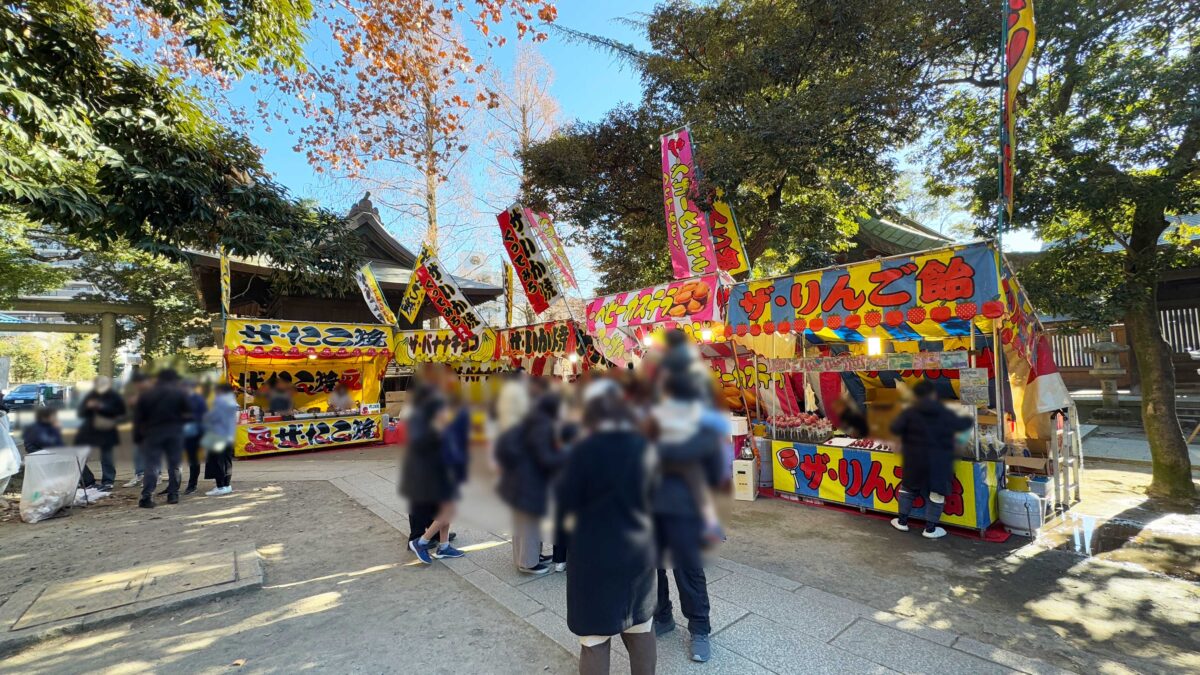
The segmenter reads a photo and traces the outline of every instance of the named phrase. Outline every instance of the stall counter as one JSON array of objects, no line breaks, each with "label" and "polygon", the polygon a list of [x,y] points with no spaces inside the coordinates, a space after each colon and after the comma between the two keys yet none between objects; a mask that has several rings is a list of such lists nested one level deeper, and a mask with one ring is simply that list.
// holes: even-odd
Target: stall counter
[{"label": "stall counter", "polygon": [[[811,499],[892,514],[898,513],[897,493],[902,472],[900,455],[887,451],[858,449],[791,441],[771,440],[773,489],[777,495],[800,500]],[[956,459],[951,494],[947,495],[941,522],[976,530],[984,530],[998,518],[997,492],[1003,467],[1002,462]],[[922,503],[911,515],[919,520],[923,517],[924,508]]]},{"label": "stall counter", "polygon": [[265,422],[253,421],[237,425],[234,449],[234,457],[253,457],[272,454],[323,449],[340,446],[381,441],[383,437],[382,415],[378,413],[366,414],[349,413],[341,415],[324,416],[290,420]]}]

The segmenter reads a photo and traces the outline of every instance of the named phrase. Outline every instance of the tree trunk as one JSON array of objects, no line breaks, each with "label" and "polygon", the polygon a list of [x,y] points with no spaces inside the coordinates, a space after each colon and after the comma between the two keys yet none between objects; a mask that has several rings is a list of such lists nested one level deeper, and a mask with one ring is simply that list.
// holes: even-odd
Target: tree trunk
[{"label": "tree trunk", "polygon": [[1189,456],[1175,408],[1175,378],[1170,347],[1162,337],[1155,303],[1142,303],[1126,312],[1126,325],[1133,353],[1140,373],[1142,420],[1150,447],[1152,466],[1152,481],[1148,491],[1151,496],[1175,499],[1190,499],[1195,497]]},{"label": "tree trunk", "polygon": [[1162,336],[1157,307],[1158,263],[1158,238],[1165,228],[1164,205],[1154,197],[1149,197],[1136,205],[1129,248],[1126,252],[1125,267],[1130,294],[1126,311],[1126,327],[1130,344],[1140,377],[1143,425],[1149,442],[1152,466],[1152,481],[1148,491],[1149,496],[1173,499],[1195,499],[1195,489],[1192,481],[1190,459],[1175,407],[1175,379],[1171,348]]}]

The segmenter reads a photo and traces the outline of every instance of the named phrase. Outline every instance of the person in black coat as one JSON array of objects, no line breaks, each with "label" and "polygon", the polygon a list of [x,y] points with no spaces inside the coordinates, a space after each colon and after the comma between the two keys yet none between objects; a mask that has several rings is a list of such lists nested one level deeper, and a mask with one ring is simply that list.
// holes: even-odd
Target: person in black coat
[{"label": "person in black coat", "polygon": [[629,653],[632,675],[644,675],[655,672],[656,646],[652,628],[655,605],[655,551],[650,503],[656,482],[657,462],[655,452],[643,435],[637,431],[632,413],[622,399],[620,389],[611,379],[591,383],[585,391],[585,436],[572,448],[556,490],[557,504],[571,525],[568,542],[567,597],[567,620],[569,629],[581,638],[580,674],[593,675],[608,673],[611,637],[620,634]]},{"label": "person in black coat", "polygon": [[723,475],[722,439],[715,429],[701,423],[704,409],[696,378],[686,370],[678,370],[666,374],[663,388],[664,400],[652,410],[658,432],[657,447],[662,469],[661,485],[655,494],[653,507],[656,537],[660,559],[658,573],[658,602],[655,619],[655,632],[660,635],[670,632],[675,626],[666,572],[668,562],[673,569],[683,614],[688,620],[692,661],[708,661],[710,653],[710,606],[702,557],[702,548],[705,526],[702,506],[708,497],[697,492],[706,486],[710,490],[718,485]]},{"label": "person in black coat", "polygon": [[[465,555],[450,545],[449,526],[454,516],[458,492],[457,472],[448,458],[445,445],[451,441],[446,434],[457,412],[449,406],[438,385],[438,380],[422,386],[416,391],[408,430],[409,438],[400,484],[400,493],[410,501],[410,510],[420,509],[427,511],[436,504],[436,517],[420,536],[409,541],[409,548],[421,563],[431,565],[433,558],[456,558]],[[434,551],[430,552],[431,539],[436,535],[440,539]]]},{"label": "person in black coat", "polygon": [[153,496],[157,482],[160,463],[165,459],[168,471],[167,504],[178,504],[181,478],[180,469],[183,453],[182,438],[184,425],[191,420],[192,413],[187,394],[181,386],[179,376],[173,369],[163,369],[157,376],[155,385],[148,391],[138,397],[134,410],[134,424],[141,441],[140,451],[143,456],[143,484],[139,508],[154,508]]},{"label": "person in black coat", "polygon": [[101,472],[100,490],[110,491],[114,486],[116,471],[114,456],[114,449],[120,442],[117,426],[118,420],[124,416],[127,410],[123,399],[111,386],[111,379],[104,376],[95,377],[93,389],[84,397],[79,406],[77,414],[82,423],[76,437],[75,443],[98,448],[100,452]]},{"label": "person in black coat", "polygon": [[556,393],[550,392],[540,397],[521,422],[502,436],[497,455],[502,471],[499,487],[499,495],[513,510],[514,522],[512,540],[514,564],[520,572],[538,575],[551,571],[542,559],[542,521],[548,511],[548,492],[551,481],[563,464],[565,457],[558,448],[557,424],[561,399]]},{"label": "person in black coat", "polygon": [[909,531],[908,522],[916,497],[923,497],[925,501],[925,522],[924,537],[934,539],[946,536],[946,531],[936,525],[944,508],[945,495],[950,494],[953,474],[955,435],[970,428],[974,425],[970,419],[953,413],[939,400],[933,383],[923,380],[913,387],[914,402],[895,419],[890,429],[900,439],[903,473],[898,494],[899,516],[891,520],[892,526],[901,531]]}]

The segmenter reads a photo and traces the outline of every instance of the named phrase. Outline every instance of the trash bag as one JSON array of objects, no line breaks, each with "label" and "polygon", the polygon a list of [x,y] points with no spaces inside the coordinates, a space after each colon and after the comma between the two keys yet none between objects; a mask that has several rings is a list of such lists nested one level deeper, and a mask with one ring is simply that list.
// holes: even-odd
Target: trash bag
[{"label": "trash bag", "polygon": [[20,452],[11,436],[7,413],[0,413],[0,482],[7,483],[7,479],[19,472],[22,461]]},{"label": "trash bag", "polygon": [[72,504],[80,477],[80,465],[75,455],[43,452],[29,454],[25,459],[25,469],[20,508],[21,519],[27,523],[35,523],[50,517],[62,509]]}]

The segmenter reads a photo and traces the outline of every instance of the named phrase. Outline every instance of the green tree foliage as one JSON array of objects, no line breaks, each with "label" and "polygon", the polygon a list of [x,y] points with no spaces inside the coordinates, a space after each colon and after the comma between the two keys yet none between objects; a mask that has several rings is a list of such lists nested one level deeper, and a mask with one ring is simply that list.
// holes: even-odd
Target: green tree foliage
[{"label": "green tree foliage", "polygon": [[[1174,376],[1170,347],[1162,338],[1156,306],[1157,285],[1163,271],[1191,258],[1190,232],[1169,229],[1168,214],[1196,213],[1200,205],[1200,5],[1183,0],[1040,0],[1037,5],[1038,45],[1029,71],[1033,76],[1020,92],[1015,224],[1032,228],[1055,247],[1026,271],[1031,292],[1041,309],[1070,314],[1091,325],[1124,321],[1141,377],[1143,416],[1153,455],[1152,495],[1187,498],[1194,495],[1189,460],[1174,408]],[[945,189],[967,190],[981,230],[993,232],[997,189],[995,147],[998,101],[995,77],[996,55],[979,52],[977,63],[990,63],[990,71],[969,73],[963,80],[977,86],[958,88],[937,117],[935,182]]]},{"label": "green tree foliage", "polygon": [[[118,244],[107,249],[83,253],[77,270],[80,278],[96,286],[99,292],[79,295],[80,299],[110,302],[125,302],[149,305],[153,309],[148,315],[121,317],[117,323],[117,344],[139,349],[147,364],[180,354],[188,345],[189,337],[195,347],[212,344],[212,333],[209,315],[200,304],[194,281],[188,264]],[[99,316],[71,314],[68,318],[79,323],[98,323]]]},{"label": "green tree foliage", "polygon": [[19,215],[0,208],[0,306],[6,305],[18,296],[36,294],[59,285],[67,280],[67,274],[60,268],[52,267],[39,257],[26,234],[29,224]]},{"label": "green tree foliage", "polygon": [[[122,240],[138,250],[178,257],[188,248],[213,249],[220,245],[241,256],[265,256],[289,271],[288,283],[319,291],[348,287],[361,247],[334,215],[294,201],[265,174],[258,151],[245,137],[226,130],[207,116],[198,95],[165,71],[137,65],[115,52],[98,32],[94,6],[82,0],[14,0],[0,4],[0,205],[15,209],[35,223],[102,248]],[[154,2],[153,8],[193,27],[190,41],[199,54],[232,71],[278,63],[294,63],[299,56],[299,26],[308,5],[280,2],[264,5],[236,3]],[[268,10],[288,6],[291,18]]]},{"label": "green tree foliage", "polygon": [[[580,227],[607,289],[626,288],[663,280],[667,267],[665,230],[658,163],[658,135],[687,122],[698,145],[705,199],[710,199],[716,186],[724,189],[735,208],[759,275],[827,263],[857,230],[856,219],[886,205],[896,172],[889,152],[918,135],[921,120],[941,95],[932,85],[943,63],[954,59],[981,34],[984,24],[994,36],[997,20],[979,2],[921,2],[913,0],[784,3],[759,0],[724,0],[701,4],[674,2],[657,5],[642,25],[651,46],[646,53],[596,37],[582,36],[625,57],[641,72],[645,98],[640,109],[616,109],[599,123],[571,125],[559,136],[526,153],[528,200],[551,208]],[[639,265],[629,265],[630,254],[636,254]]]}]

